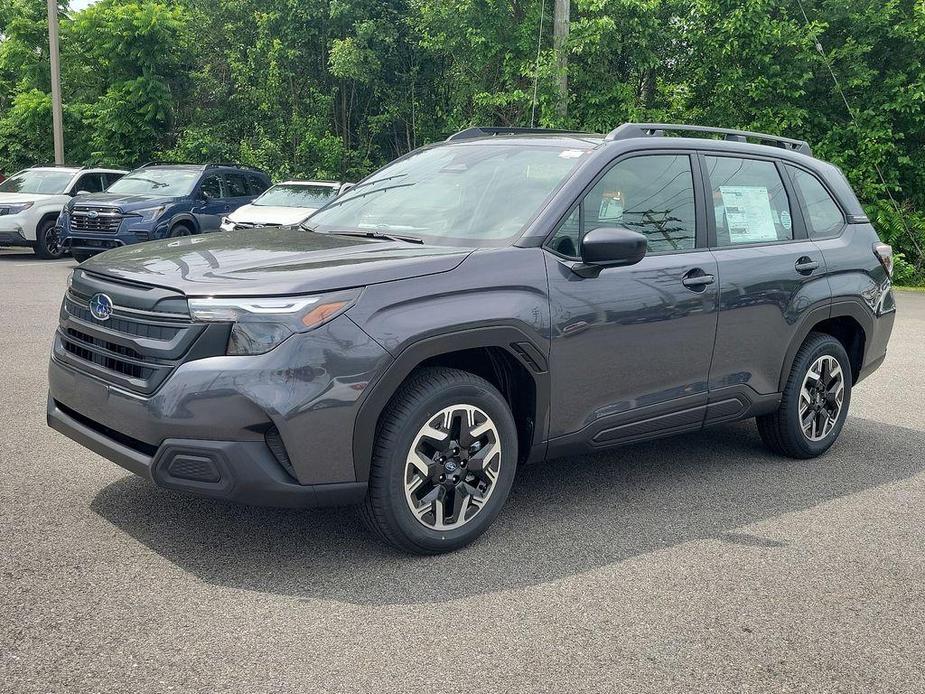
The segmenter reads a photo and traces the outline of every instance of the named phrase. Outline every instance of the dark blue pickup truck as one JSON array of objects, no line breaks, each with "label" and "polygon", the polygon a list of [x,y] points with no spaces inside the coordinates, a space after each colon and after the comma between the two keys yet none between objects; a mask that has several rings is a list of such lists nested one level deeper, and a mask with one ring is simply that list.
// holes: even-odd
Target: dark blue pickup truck
[{"label": "dark blue pickup truck", "polygon": [[67,204],[58,220],[59,234],[62,241],[71,248],[73,256],[80,262],[104,250],[155,239],[187,236],[219,230],[222,217],[254,199],[271,185],[269,178],[264,172],[232,164],[209,164],[201,165],[152,163],[139,168],[112,184],[105,192],[78,196]]}]

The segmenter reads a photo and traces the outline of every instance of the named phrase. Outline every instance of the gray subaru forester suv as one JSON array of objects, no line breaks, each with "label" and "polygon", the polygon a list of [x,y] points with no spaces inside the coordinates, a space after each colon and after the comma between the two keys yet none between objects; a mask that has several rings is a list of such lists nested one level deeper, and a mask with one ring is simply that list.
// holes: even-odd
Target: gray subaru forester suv
[{"label": "gray subaru forester suv", "polygon": [[47,418],[52,428],[160,486],[240,502],[285,506],[359,504],[366,522],[384,540],[408,552],[437,553],[461,547],[482,534],[501,511],[520,465],[755,417],[762,440],[775,452],[800,459],[821,455],[834,443],[846,420],[852,387],[882,363],[894,320],[890,247],[881,243],[840,170],[813,157],[806,142],[757,133],[665,124],[625,124],[607,135],[476,127],[408,154],[365,179],[297,227],[162,240],[108,251],[78,266],[70,279],[51,356]]}]

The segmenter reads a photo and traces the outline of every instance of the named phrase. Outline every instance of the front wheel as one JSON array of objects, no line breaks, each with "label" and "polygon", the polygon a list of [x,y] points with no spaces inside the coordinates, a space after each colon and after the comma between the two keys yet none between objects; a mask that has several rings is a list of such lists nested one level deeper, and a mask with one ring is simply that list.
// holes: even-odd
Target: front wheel
[{"label": "front wheel", "polygon": [[846,419],[851,396],[852,374],[849,358],[841,342],[827,334],[811,333],[797,353],[777,412],[757,418],[758,429],[763,441],[772,451],[789,457],[805,459],[819,456],[830,448],[839,435]]},{"label": "front wheel", "polygon": [[36,241],[34,249],[39,258],[46,259],[57,259],[62,257],[66,250],[60,239],[54,220],[46,220],[38,225],[36,232]]},{"label": "front wheel", "polygon": [[485,380],[468,372],[446,368],[426,368],[415,372],[390,401],[379,425],[370,474],[369,489],[362,511],[365,522],[382,540],[402,550],[419,554],[435,554],[455,550],[473,541],[491,525],[507,499],[514,478],[518,456],[517,430],[508,404],[495,387]]}]

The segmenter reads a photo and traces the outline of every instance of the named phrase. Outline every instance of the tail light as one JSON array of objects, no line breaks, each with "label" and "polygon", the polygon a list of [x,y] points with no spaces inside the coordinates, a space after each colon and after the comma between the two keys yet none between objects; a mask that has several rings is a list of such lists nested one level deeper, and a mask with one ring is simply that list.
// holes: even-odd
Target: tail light
[{"label": "tail light", "polygon": [[893,251],[890,245],[882,243],[876,243],[873,247],[873,251],[881,264],[887,272],[888,276],[892,277],[894,264],[893,261]]}]

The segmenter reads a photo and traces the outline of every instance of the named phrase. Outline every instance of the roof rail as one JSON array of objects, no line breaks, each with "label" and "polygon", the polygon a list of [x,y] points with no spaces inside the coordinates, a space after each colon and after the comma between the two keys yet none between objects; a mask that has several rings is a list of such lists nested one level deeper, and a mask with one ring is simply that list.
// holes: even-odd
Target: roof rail
[{"label": "roof rail", "polygon": [[203,165],[190,162],[169,161],[163,160],[152,160],[141,165],[137,168],[143,168],[153,166],[201,166]]},{"label": "roof rail", "polygon": [[517,127],[501,127],[477,126],[462,130],[448,137],[446,142],[463,140],[489,136],[527,134],[577,134],[577,131],[572,130],[539,128]]},{"label": "roof rail", "polygon": [[264,173],[261,169],[254,167],[236,163],[222,162],[214,162],[205,165],[205,168],[216,168],[220,167],[231,168],[235,168],[243,170]]},{"label": "roof rail", "polygon": [[749,131],[693,125],[650,123],[625,123],[609,133],[605,139],[610,141],[641,137],[665,136],[667,132],[682,132],[723,135],[725,140],[737,142],[746,142],[750,139],[758,140],[761,144],[767,144],[803,154],[808,156],[812,156],[811,148],[806,141]]}]

